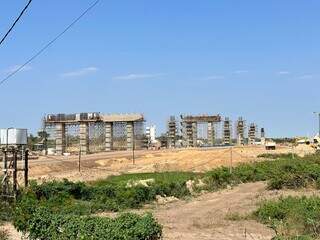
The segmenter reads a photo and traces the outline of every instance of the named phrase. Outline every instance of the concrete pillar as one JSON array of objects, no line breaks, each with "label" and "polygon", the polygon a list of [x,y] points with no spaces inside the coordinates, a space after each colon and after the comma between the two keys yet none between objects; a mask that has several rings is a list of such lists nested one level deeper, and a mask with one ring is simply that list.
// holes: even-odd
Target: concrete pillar
[{"label": "concrete pillar", "polygon": [[193,122],[192,125],[192,147],[197,147],[197,137],[198,139],[197,132],[197,122]]},{"label": "concrete pillar", "polygon": [[109,122],[106,122],[105,125],[105,150],[107,151],[111,151],[113,148],[113,123]]},{"label": "concrete pillar", "polygon": [[81,122],[80,125],[80,146],[81,154],[84,155],[88,153],[89,153],[89,130],[88,123],[84,122]]},{"label": "concrete pillar", "polygon": [[213,146],[215,142],[215,134],[214,123],[212,122],[208,122],[208,135],[207,133],[208,139],[208,144],[211,146]]},{"label": "concrete pillar", "polygon": [[127,122],[126,126],[127,140],[127,150],[132,150],[133,146],[134,130],[134,126],[133,122]]},{"label": "concrete pillar", "polygon": [[65,151],[65,124],[63,123],[58,123],[54,126],[56,127],[55,132],[56,140],[55,138],[56,144],[56,154],[58,155],[62,155]]}]

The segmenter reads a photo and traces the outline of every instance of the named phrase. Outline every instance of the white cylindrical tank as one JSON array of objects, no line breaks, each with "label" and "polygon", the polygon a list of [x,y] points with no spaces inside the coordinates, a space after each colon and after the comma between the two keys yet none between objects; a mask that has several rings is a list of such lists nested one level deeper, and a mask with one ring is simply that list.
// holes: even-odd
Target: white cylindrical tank
[{"label": "white cylindrical tank", "polygon": [[0,144],[3,145],[27,145],[27,129],[20,129],[14,128],[11,128],[7,129],[0,129]]}]

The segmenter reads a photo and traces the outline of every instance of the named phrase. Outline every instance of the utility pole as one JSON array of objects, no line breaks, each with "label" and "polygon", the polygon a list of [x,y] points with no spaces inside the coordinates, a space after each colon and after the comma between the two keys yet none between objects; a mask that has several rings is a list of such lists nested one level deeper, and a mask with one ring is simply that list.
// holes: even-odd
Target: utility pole
[{"label": "utility pole", "polygon": [[134,121],[132,124],[132,155],[133,165],[135,165],[135,136],[134,125]]},{"label": "utility pole", "polygon": [[233,163],[233,146],[231,146],[230,149],[230,168],[229,166],[230,175],[232,172],[233,165],[232,167]]},{"label": "utility pole", "polygon": [[81,172],[81,145],[79,140],[79,151],[78,166],[78,171]]}]

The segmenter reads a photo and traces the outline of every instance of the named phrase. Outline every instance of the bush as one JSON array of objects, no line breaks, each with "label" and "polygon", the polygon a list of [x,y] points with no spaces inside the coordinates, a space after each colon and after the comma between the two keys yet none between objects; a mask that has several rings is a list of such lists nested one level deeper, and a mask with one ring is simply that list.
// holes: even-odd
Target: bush
[{"label": "bush", "polygon": [[277,201],[268,201],[262,204],[258,210],[254,214],[260,221],[271,226],[276,232],[280,238],[277,239],[310,239],[314,238],[319,237],[320,229],[320,197],[309,197],[311,198],[303,197],[288,197],[286,198],[282,198]]},{"label": "bush", "polygon": [[139,240],[143,239],[148,240],[153,240],[160,239],[162,234],[162,228],[154,219],[150,214],[139,216],[135,214],[123,214],[118,217],[113,219],[107,218],[69,215],[57,214],[48,213],[48,209],[44,208],[38,208],[32,217],[28,222],[27,226],[22,232],[28,233],[31,240],[59,240],[65,239],[72,240],[85,239],[98,240],[102,239],[119,240]]},{"label": "bush", "polygon": [[[41,184],[32,183],[29,188],[24,190],[18,199],[14,208],[14,224],[19,231],[32,231],[40,239],[40,234],[46,234],[43,232],[36,232],[51,228],[59,228],[60,225],[67,229],[71,229],[71,227],[78,228],[84,219],[89,222],[102,222],[106,225],[115,226],[108,219],[108,224],[99,218],[94,218],[88,217],[95,213],[108,210],[111,211],[117,211],[130,208],[138,208],[147,203],[155,201],[157,195],[166,196],[173,196],[179,198],[183,198],[190,195],[186,185],[187,180],[195,180],[202,179],[205,185],[198,188],[194,186],[195,190],[205,189],[210,191],[214,191],[228,186],[246,182],[267,181],[269,189],[294,188],[298,188],[308,186],[320,186],[320,160],[319,155],[312,155],[302,158],[291,159],[285,156],[282,158],[271,161],[265,161],[249,164],[241,164],[234,168],[232,172],[226,167],[218,168],[203,174],[176,172],[137,174],[129,174],[110,177],[104,180],[87,183],[74,183],[67,180],[61,181],[54,181]],[[137,181],[151,179],[153,180],[145,184],[134,184],[128,185],[128,183]],[[286,212],[281,212],[281,208],[275,211],[278,215],[273,217],[285,216]],[[40,218],[45,212],[50,213],[50,218]],[[75,225],[66,225],[65,221],[70,222]],[[84,225],[85,230],[90,225]],[[92,226],[100,226],[93,223]],[[78,222],[74,219],[81,219]],[[38,210],[43,208],[42,212]],[[40,225],[48,227],[39,227]]]},{"label": "bush", "polygon": [[264,153],[262,154],[261,154],[257,156],[258,158],[275,159],[287,159],[298,158],[300,157],[296,154],[288,153],[282,153],[278,154],[274,153]]},{"label": "bush", "polygon": [[280,189],[285,188],[294,189],[309,186],[320,187],[320,161],[319,155],[312,155],[302,158],[291,159],[284,156],[285,157],[272,161],[266,161],[249,164],[241,164],[234,168],[231,174],[228,168],[224,167],[212,170],[206,173],[204,178],[207,185],[207,190],[214,190],[225,187],[228,185],[235,185],[241,183],[261,181],[268,181],[268,189]]}]

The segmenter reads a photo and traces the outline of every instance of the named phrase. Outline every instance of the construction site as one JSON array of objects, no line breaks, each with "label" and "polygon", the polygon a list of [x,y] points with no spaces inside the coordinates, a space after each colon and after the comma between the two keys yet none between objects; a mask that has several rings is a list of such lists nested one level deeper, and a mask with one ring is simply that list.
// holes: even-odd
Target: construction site
[{"label": "construction site", "polygon": [[[82,182],[86,183],[104,181],[110,177],[148,174],[175,174],[190,173],[198,175],[217,169],[225,168],[230,173],[241,164],[253,164],[266,160],[260,156],[285,155],[301,157],[315,153],[315,149],[308,145],[276,144],[271,138],[267,138],[264,128],[259,129],[256,123],[247,123],[244,118],[240,116],[234,123],[230,118],[219,115],[189,115],[171,116],[166,123],[166,133],[157,135],[155,125],[146,128],[146,117],[142,114],[119,114],[79,113],[77,114],[49,114],[44,117],[38,136],[32,144],[28,143],[27,129],[4,129],[0,130],[2,150],[4,180],[2,184],[2,197],[16,198],[23,187],[28,188],[29,179],[35,181],[39,184],[45,184],[52,181],[63,181]],[[270,239],[274,234],[267,228],[262,225],[252,221],[235,223],[225,220],[217,221],[216,225],[207,225],[204,220],[198,220],[205,215],[209,218],[223,218],[228,215],[231,210],[219,212],[217,208],[227,209],[227,205],[235,212],[241,205],[248,212],[259,199],[267,198],[268,194],[263,183],[256,183],[224,192],[220,195],[216,193],[204,194],[197,198],[197,204],[193,205],[170,196],[157,196],[157,207],[146,210],[151,211],[164,226],[165,239],[202,239],[207,240],[227,234],[233,236],[222,239],[241,239],[247,232],[263,239]],[[0,228],[6,230],[12,240],[20,239],[22,235],[13,228],[10,223]],[[200,227],[207,234],[199,238],[197,233]],[[187,230],[183,226],[183,218],[189,218]],[[169,215],[176,219],[172,222],[167,219]],[[263,195],[259,198],[255,198],[254,194],[259,193]],[[217,205],[211,203],[211,198],[216,199]],[[206,214],[207,209],[211,209],[214,213]],[[221,229],[220,225],[230,229],[225,231]],[[111,213],[101,213],[103,217],[107,216]],[[149,181],[154,181],[150,178],[142,181]],[[243,225],[245,229],[243,234]]]},{"label": "construction site", "polygon": [[264,127],[259,130],[256,123],[247,124],[243,117],[239,117],[236,121],[232,122],[230,118],[217,115],[182,115],[178,118],[174,116],[170,116],[166,124],[167,131],[160,136],[150,136],[150,128],[146,127],[146,117],[142,114],[112,114],[90,113],[81,113],[77,114],[49,114],[43,118],[43,125],[39,133],[39,137],[33,148],[29,151],[30,157],[29,172],[30,178],[43,180],[52,179],[94,180],[116,174],[127,173],[175,171],[203,171],[222,166],[233,167],[240,163],[257,161],[257,156],[266,153],[290,153],[294,151],[301,156],[313,152],[312,148],[299,149],[293,150],[290,145],[276,145],[271,138],[266,138]]},{"label": "construction site", "polygon": [[90,0],[86,1],[5,1],[1,4],[0,69],[1,104],[0,135],[0,240],[320,240],[320,113],[317,99],[319,95],[319,16],[320,1],[115,1]]},{"label": "construction site", "polygon": [[[89,113],[81,113],[77,114],[49,114],[43,120],[43,127],[41,131],[45,133],[44,137],[39,144],[44,148],[46,154],[52,155],[79,154],[85,155],[90,153],[107,152],[112,151],[150,149],[151,142],[154,144],[157,140],[150,141],[150,136],[146,133],[145,122],[146,120],[143,114],[111,114]],[[219,115],[181,115],[179,120],[175,116],[171,116],[167,123],[167,131],[164,135],[165,137],[162,141],[161,147],[166,149],[227,146],[263,145],[266,143],[264,130],[262,127],[260,136],[256,123],[251,123],[247,129],[245,120],[241,117],[233,124],[231,120],[227,117],[224,118]]]}]

